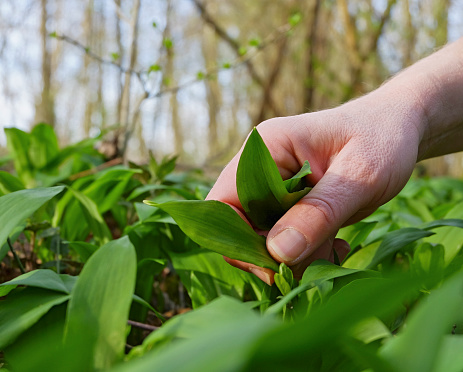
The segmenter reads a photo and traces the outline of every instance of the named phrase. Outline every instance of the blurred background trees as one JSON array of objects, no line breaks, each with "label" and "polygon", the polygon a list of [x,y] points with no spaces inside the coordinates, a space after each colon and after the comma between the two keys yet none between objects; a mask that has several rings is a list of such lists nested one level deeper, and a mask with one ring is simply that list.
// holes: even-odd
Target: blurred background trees
[{"label": "blurred background trees", "polygon": [[[45,122],[55,127],[62,145],[106,131],[101,148],[109,157],[145,161],[150,151],[157,157],[176,152],[184,165],[220,167],[234,155],[253,126],[270,117],[292,115],[329,108],[372,90],[393,74],[448,42],[463,36],[463,0],[256,0],[250,1],[190,0],[1,0],[0,5],[0,126],[28,129],[38,122]],[[463,167],[463,156],[453,155],[428,162],[427,173],[461,176]],[[6,146],[3,131],[0,135],[0,146]]]}]

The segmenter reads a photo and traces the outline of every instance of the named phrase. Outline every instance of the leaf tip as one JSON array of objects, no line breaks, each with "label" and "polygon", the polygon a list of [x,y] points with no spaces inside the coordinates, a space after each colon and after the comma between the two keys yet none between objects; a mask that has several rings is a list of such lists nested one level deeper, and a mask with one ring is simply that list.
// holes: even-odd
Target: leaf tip
[{"label": "leaf tip", "polygon": [[160,207],[160,204],[158,203],[156,203],[150,200],[143,200],[143,203],[150,206],[156,207]]}]

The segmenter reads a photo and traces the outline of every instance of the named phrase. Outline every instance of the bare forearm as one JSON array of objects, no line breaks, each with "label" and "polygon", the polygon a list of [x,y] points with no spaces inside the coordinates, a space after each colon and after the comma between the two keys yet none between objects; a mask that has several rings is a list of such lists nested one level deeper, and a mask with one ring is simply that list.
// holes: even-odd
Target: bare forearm
[{"label": "bare forearm", "polygon": [[396,91],[397,97],[410,101],[415,110],[421,111],[420,120],[416,123],[421,139],[418,154],[418,160],[421,160],[454,152],[463,151],[463,37],[457,41],[448,45],[439,51],[420,61],[402,72],[388,82],[380,89]]}]

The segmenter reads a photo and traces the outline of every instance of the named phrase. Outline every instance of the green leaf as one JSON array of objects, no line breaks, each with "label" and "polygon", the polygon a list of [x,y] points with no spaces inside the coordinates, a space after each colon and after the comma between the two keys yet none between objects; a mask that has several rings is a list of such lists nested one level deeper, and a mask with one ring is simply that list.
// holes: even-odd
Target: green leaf
[{"label": "green leaf", "polygon": [[84,267],[72,291],[67,314],[65,334],[67,340],[71,340],[84,332],[89,333],[91,340],[87,346],[93,351],[92,367],[96,369],[108,368],[123,357],[125,342],[125,330],[130,307],[135,286],[136,274],[136,257],[135,250],[128,237],[124,237],[106,244],[93,254]]},{"label": "green leaf", "polygon": [[69,294],[69,291],[62,279],[58,274],[51,270],[45,269],[39,269],[27,273],[13,279],[7,282],[0,284],[0,295],[4,296],[6,293],[1,291],[1,287],[5,287],[9,288],[8,292],[14,288],[19,285],[23,285],[40,288],[46,289],[63,293]]},{"label": "green leaf", "polygon": [[0,171],[0,191],[2,194],[6,194],[24,189],[25,187],[24,185],[19,178],[16,177],[5,171]]},{"label": "green leaf", "polygon": [[169,38],[165,38],[163,41],[163,46],[168,50],[172,48],[173,46],[173,41]]},{"label": "green leaf", "polygon": [[411,269],[421,275],[428,273],[432,273],[440,279],[442,278],[443,273],[445,266],[444,256],[445,252],[445,248],[441,245],[432,245],[429,243],[423,243],[416,248],[413,253],[413,258],[411,262]]},{"label": "green leaf", "polygon": [[24,220],[31,215],[40,207],[49,200],[58,194],[63,190],[64,186],[56,186],[58,187],[44,188],[40,188],[17,191],[0,197],[0,248],[6,242],[7,238],[16,226],[20,224]]},{"label": "green leaf", "polygon": [[[192,372],[215,371],[241,371],[246,370],[246,363],[254,344],[271,329],[276,327],[281,323],[272,317],[262,318],[246,304],[224,297],[217,300],[199,309],[174,318],[159,330],[153,333],[145,342],[146,347],[153,348],[145,356],[121,365],[114,371],[135,371]],[[179,339],[174,342],[169,342],[173,339]]]},{"label": "green leaf", "polygon": [[371,343],[371,342],[386,338],[390,338],[392,335],[390,331],[382,321],[375,317],[371,317],[359,322],[353,329],[352,333],[355,338],[365,343]]},{"label": "green leaf", "polygon": [[463,219],[449,218],[450,219],[445,219],[435,220],[422,225],[422,226],[419,227],[424,230],[431,230],[435,228],[448,226],[446,227],[458,227],[463,229]]},{"label": "green leaf", "polygon": [[373,272],[364,270],[356,269],[351,269],[336,265],[328,261],[324,260],[317,260],[310,265],[305,271],[301,280],[301,284],[312,283],[317,286],[320,282],[348,275],[354,274],[360,272],[367,272],[373,275],[378,275]]},{"label": "green leaf", "polygon": [[200,71],[198,72],[197,72],[196,76],[198,80],[202,80],[206,77],[205,76],[204,72]]},{"label": "green leaf", "polygon": [[254,38],[250,40],[249,43],[250,46],[258,48],[261,44],[261,42],[258,38]]},{"label": "green leaf", "polygon": [[[244,300],[245,288],[247,283],[253,284],[254,275],[238,270],[231,266],[220,256],[209,250],[199,248],[180,253],[166,249],[175,270],[179,275],[192,301],[193,308],[197,308],[211,301],[220,296],[225,295],[231,296],[241,300]],[[258,279],[257,291],[261,292],[261,286],[265,285]]]},{"label": "green leaf", "polygon": [[35,126],[30,133],[30,146],[28,150],[30,159],[33,166],[37,169],[43,168],[59,154],[59,150],[58,141],[53,127],[44,123],[40,123]]},{"label": "green leaf", "polygon": [[352,249],[358,246],[364,242],[373,230],[378,222],[375,221],[371,222],[359,222],[355,224],[341,229],[336,237],[345,240],[348,242]]},{"label": "green leaf", "polygon": [[292,289],[293,285],[293,274],[291,270],[283,263],[281,263],[279,267],[279,273],[276,273],[274,277],[275,283],[280,291],[283,295],[284,296],[290,293]]},{"label": "green leaf", "polygon": [[[427,242],[444,245],[445,249],[445,260],[447,264],[460,252],[463,246],[463,230],[453,228],[454,226],[461,227],[461,221],[463,218],[463,201],[459,201],[445,216],[444,220],[434,221],[441,227],[437,230],[435,235],[426,239]],[[435,223],[429,223],[426,228],[434,228],[430,227]],[[445,227],[443,221],[454,221],[448,223]]]},{"label": "green leaf", "polygon": [[231,67],[231,63],[227,62],[226,62],[222,64],[222,67],[225,69],[230,69]]},{"label": "green leaf", "polygon": [[144,203],[160,208],[171,215],[185,234],[198,244],[206,248],[230,258],[252,263],[258,266],[269,268],[278,272],[278,265],[271,257],[266,249],[265,238],[259,235],[245,222],[241,218],[230,206],[222,202],[210,200],[211,201],[175,201],[159,204],[148,201]]},{"label": "green leaf", "polygon": [[0,312],[0,350],[11,343],[22,333],[32,326],[45,314],[54,306],[62,303],[69,299],[69,295],[52,291],[36,288],[27,288],[14,292],[8,295],[6,299],[1,301]]},{"label": "green leaf", "polygon": [[433,235],[435,233],[424,230],[410,227],[392,231],[386,234],[382,242],[376,249],[374,245],[362,249],[350,256],[342,265],[349,268],[373,269],[384,260],[404,248],[408,245],[420,239]]},{"label": "green leaf", "polygon": [[302,19],[302,16],[300,12],[295,12],[297,13],[292,14],[289,19],[289,24],[293,27],[294,27],[300,23]]},{"label": "green leaf", "polygon": [[463,353],[460,351],[463,350],[463,335],[446,335],[443,339],[436,359],[434,371],[438,372],[442,371],[449,372],[461,372],[463,369]]},{"label": "green leaf", "polygon": [[[264,142],[255,127],[246,143],[240,158],[237,171],[236,180],[237,190],[239,199],[247,215],[254,225],[262,230],[270,230],[273,225],[283,216],[285,212],[310,191],[310,188],[303,188],[304,185],[296,180],[311,171],[309,166],[305,163],[298,176],[285,184],[271,155]],[[300,190],[290,190],[294,192],[288,192],[287,187],[293,189],[293,185],[300,186]]]},{"label": "green leaf", "polygon": [[241,46],[240,48],[239,46],[238,53],[240,56],[244,56],[247,52],[247,48],[243,46]]},{"label": "green leaf", "polygon": [[111,52],[111,57],[113,61],[117,61],[120,57],[119,53],[115,52],[113,52],[112,54]]},{"label": "green leaf", "polygon": [[158,64],[154,64],[150,66],[148,70],[148,72],[156,72],[161,70],[161,66]]},{"label": "green leaf", "polygon": [[[304,365],[311,358],[327,351],[337,344],[340,338],[354,334],[357,326],[367,318],[383,316],[393,314],[402,307],[402,303],[412,295],[417,293],[421,284],[420,278],[412,278],[408,275],[402,275],[390,279],[374,278],[361,279],[353,281],[343,287],[326,301],[312,311],[309,316],[290,325],[273,330],[261,339],[260,344],[254,345],[253,361],[248,370],[259,367],[260,370],[279,370],[278,367],[286,366],[285,370],[289,370],[293,367]],[[316,368],[312,370],[321,370]]]},{"label": "green leaf", "polygon": [[78,241],[74,241],[76,242],[67,242],[68,246],[78,254],[79,254],[81,261],[85,263],[90,257],[98,248],[98,247],[92,244],[84,242]]},{"label": "green leaf", "polygon": [[433,371],[439,349],[443,346],[442,342],[445,334],[449,334],[456,319],[461,317],[461,310],[463,306],[463,272],[460,272],[444,283],[441,288],[434,290],[425,301],[420,302],[419,306],[413,310],[406,322],[406,326],[400,334],[386,343],[380,353],[394,366],[396,371],[410,372],[409,371],[429,372]]},{"label": "green leaf", "polygon": [[299,172],[291,178],[287,180],[284,181],[285,186],[288,192],[290,193],[294,192],[299,191],[305,188],[304,177],[312,173],[311,170],[310,165],[308,161],[305,161]]},{"label": "green leaf", "polygon": [[30,187],[35,185],[35,181],[33,177],[33,167],[29,156],[29,152],[24,150],[29,148],[30,144],[30,134],[16,128],[6,128],[4,129],[7,140],[7,147],[9,152],[13,157],[15,169],[18,176],[25,185]]},{"label": "green leaf", "polygon": [[356,369],[354,370],[381,372],[395,372],[395,371],[390,364],[379,356],[378,356],[376,348],[372,345],[366,345],[362,342],[354,338],[346,338],[341,344],[344,352],[356,363]]},{"label": "green leaf", "polygon": [[376,276],[380,275],[376,271],[371,271],[355,269],[348,269],[334,264],[325,260],[317,260],[310,265],[305,271],[299,285],[286,294],[281,300],[268,308],[267,313],[270,314],[276,314],[282,311],[285,305],[300,294],[316,286],[320,286],[324,282],[336,278],[358,273],[361,272],[370,274],[372,276]]},{"label": "green leaf", "polygon": [[367,266],[368,269],[371,269],[375,267],[380,263],[387,257],[397,252],[409,244],[415,241],[434,234],[434,233],[415,228],[404,228],[399,230],[393,231],[387,234],[379,247],[371,261]]},{"label": "green leaf", "polygon": [[112,239],[111,234],[103,218],[99,212],[97,206],[94,201],[79,191],[72,188],[73,187],[68,187],[68,189],[81,204],[83,208],[84,215],[90,228],[94,235],[95,239],[99,241],[101,245],[108,242]]},{"label": "green leaf", "polygon": [[194,200],[196,199],[194,195],[188,191],[177,187],[162,185],[148,184],[150,185],[144,185],[137,188],[132,191],[132,192],[127,198],[128,201],[131,201],[136,198],[151,191],[162,190],[168,191],[177,194],[185,199],[190,200]]}]

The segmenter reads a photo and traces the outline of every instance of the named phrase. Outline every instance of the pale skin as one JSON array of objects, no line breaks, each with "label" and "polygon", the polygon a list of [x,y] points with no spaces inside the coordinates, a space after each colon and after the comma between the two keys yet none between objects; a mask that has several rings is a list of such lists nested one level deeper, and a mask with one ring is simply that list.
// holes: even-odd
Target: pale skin
[{"label": "pale skin", "polygon": [[[305,160],[310,162],[313,173],[306,178],[314,186],[313,190],[285,214],[267,234],[267,249],[276,261],[285,263],[291,267],[296,276],[300,276],[310,263],[321,258],[333,261],[334,249],[342,261],[350,250],[347,242],[334,238],[341,227],[360,221],[399,193],[409,179],[416,163],[421,160],[463,150],[463,37],[403,71],[369,94],[333,109],[288,117],[275,118],[261,123],[257,128],[275,160],[284,179],[289,178],[298,171]],[[246,219],[237,196],[235,176],[241,150],[224,169],[206,199],[219,200],[229,204]],[[243,270],[253,273],[268,284],[272,284],[274,272],[246,263],[226,258],[227,262]]]}]

